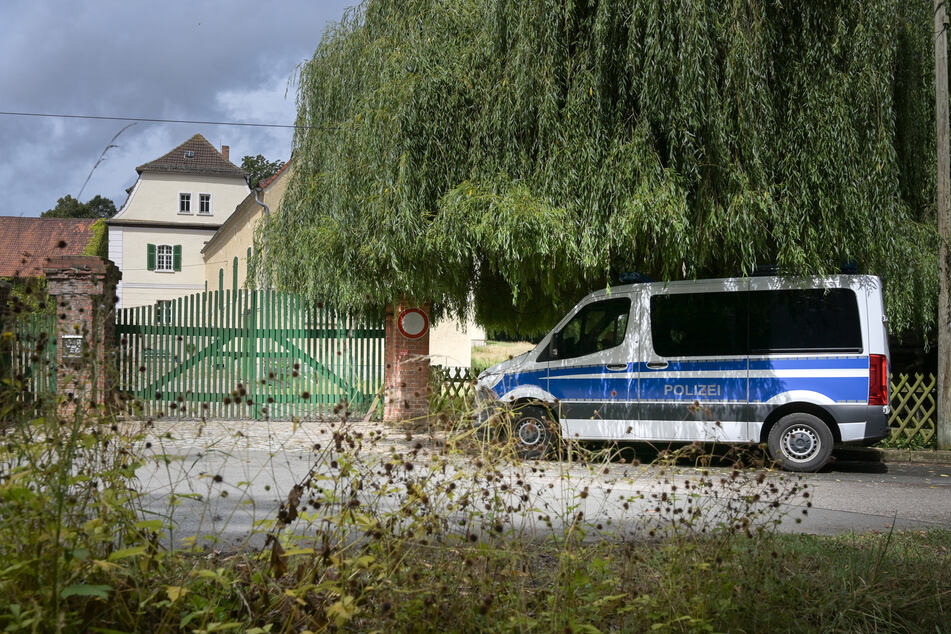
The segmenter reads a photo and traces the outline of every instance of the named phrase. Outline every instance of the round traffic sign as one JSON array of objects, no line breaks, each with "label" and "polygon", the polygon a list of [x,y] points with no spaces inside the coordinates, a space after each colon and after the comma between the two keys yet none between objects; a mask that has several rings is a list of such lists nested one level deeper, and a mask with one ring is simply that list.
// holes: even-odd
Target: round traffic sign
[{"label": "round traffic sign", "polygon": [[402,311],[399,315],[397,321],[398,329],[403,336],[410,339],[417,339],[425,335],[428,330],[429,322],[427,315],[421,310],[417,308],[409,308]]}]

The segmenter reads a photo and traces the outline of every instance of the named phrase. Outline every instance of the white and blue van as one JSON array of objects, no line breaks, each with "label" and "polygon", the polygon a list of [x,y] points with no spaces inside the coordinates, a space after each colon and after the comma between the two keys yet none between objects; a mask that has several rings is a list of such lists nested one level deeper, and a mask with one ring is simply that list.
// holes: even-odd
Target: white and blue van
[{"label": "white and blue van", "polygon": [[773,459],[790,471],[816,471],[829,461],[834,443],[870,444],[889,435],[889,353],[881,281],[875,276],[839,275],[819,278],[752,277],[623,285],[592,293],[579,302],[532,351],[487,369],[478,378],[476,401],[480,426],[510,419],[512,435],[525,458],[543,457],[557,437],[581,440],[742,443],[766,443]]}]

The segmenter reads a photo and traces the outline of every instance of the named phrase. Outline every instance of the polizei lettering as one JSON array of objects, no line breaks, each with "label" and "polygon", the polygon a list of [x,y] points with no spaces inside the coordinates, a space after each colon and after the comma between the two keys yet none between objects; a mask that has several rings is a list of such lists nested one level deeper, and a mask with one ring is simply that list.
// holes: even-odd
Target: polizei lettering
[{"label": "polizei lettering", "polygon": [[664,396],[667,397],[671,396],[680,398],[721,397],[721,386],[717,384],[700,384],[696,385],[668,384],[664,388]]}]

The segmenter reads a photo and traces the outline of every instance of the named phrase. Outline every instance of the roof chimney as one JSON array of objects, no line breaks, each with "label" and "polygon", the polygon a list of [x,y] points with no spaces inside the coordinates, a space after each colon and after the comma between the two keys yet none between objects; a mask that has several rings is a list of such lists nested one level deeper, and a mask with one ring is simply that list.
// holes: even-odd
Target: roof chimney
[{"label": "roof chimney", "polygon": [[221,149],[221,153],[225,161],[229,161],[230,162],[229,156],[230,152],[230,147],[227,145],[222,145]]}]

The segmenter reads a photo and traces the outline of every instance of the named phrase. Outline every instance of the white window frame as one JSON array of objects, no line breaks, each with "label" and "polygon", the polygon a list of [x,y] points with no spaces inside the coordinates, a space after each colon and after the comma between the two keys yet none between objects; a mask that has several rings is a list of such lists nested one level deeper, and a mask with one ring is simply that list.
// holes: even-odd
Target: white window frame
[{"label": "white window frame", "polygon": [[[198,197],[199,201],[199,205],[198,210],[199,215],[212,215],[212,195],[209,193],[199,193]],[[207,203],[207,210],[202,209]]]},{"label": "white window frame", "polygon": [[[160,244],[156,246],[155,272],[174,272],[174,246],[167,244]],[[166,248],[168,252],[163,252]],[[167,267],[162,265],[167,263]]]},{"label": "white window frame", "polygon": [[192,215],[191,206],[191,202],[192,194],[189,192],[179,192],[179,209],[178,213],[184,215]]}]

